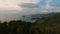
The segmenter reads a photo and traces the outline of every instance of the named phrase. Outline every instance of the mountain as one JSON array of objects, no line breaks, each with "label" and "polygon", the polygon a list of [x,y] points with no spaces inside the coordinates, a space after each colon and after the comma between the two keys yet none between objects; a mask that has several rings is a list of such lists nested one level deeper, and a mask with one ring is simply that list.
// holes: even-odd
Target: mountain
[{"label": "mountain", "polygon": [[50,13],[46,14],[34,14],[26,15],[22,16],[22,19],[21,20],[29,22],[34,22],[38,19],[40,19],[44,17],[47,17],[55,15],[55,13]]},{"label": "mountain", "polygon": [[[59,34],[60,34],[60,13],[56,13],[52,16],[50,16],[45,18],[39,19],[34,23],[33,24],[32,28],[31,26],[32,32],[34,32],[34,34],[36,33],[41,34],[56,34],[54,33]],[[50,14],[51,14],[51,13],[50,12]]]},{"label": "mountain", "polygon": [[34,23],[40,24],[38,23],[42,24],[40,23],[47,24],[53,24],[60,23],[60,13],[55,13],[53,14],[49,13],[53,16],[49,16],[45,18],[44,17],[40,19],[36,20],[37,21]]}]

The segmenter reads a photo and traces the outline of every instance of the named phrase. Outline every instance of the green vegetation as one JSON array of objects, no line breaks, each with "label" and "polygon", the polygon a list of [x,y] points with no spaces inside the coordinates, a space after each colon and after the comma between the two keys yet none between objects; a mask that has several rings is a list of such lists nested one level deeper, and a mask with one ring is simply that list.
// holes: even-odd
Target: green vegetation
[{"label": "green vegetation", "polygon": [[38,19],[35,23],[27,22],[19,20],[16,20],[15,22],[15,20],[7,22],[6,21],[2,23],[1,21],[0,24],[0,34],[60,34],[60,13],[57,13],[53,16],[43,17],[40,19]]}]

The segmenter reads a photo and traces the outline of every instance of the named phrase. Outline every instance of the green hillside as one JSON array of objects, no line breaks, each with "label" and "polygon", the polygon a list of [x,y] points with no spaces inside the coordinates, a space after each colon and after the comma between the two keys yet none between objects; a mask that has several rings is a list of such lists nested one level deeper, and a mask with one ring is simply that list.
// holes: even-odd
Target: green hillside
[{"label": "green hillside", "polygon": [[20,20],[15,20],[7,22],[6,21],[2,23],[1,21],[0,24],[0,34],[60,34],[60,13],[57,13],[52,16],[44,17],[40,18],[42,19],[37,19],[34,23],[22,21]]},{"label": "green hillside", "polygon": [[35,30],[34,34],[35,33],[36,34],[38,31],[38,34],[40,33],[41,34],[60,34],[60,13],[56,13],[54,16],[50,16],[45,18],[43,17],[42,19],[38,19],[34,24],[32,27],[32,30],[36,29]]}]

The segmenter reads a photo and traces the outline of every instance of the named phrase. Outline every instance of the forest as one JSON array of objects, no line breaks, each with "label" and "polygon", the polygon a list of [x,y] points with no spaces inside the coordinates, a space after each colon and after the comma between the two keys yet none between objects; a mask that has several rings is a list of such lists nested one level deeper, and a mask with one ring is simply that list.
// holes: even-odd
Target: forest
[{"label": "forest", "polygon": [[20,20],[15,20],[7,22],[6,21],[2,23],[0,20],[0,34],[60,34],[60,13],[56,13],[56,14],[52,16],[44,17],[35,21],[34,23],[22,21]]}]

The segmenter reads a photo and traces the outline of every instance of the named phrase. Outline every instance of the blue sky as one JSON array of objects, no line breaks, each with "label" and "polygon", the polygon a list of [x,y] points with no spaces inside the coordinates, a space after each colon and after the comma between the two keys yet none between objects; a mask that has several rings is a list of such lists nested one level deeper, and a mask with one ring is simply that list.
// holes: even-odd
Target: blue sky
[{"label": "blue sky", "polygon": [[[49,4],[55,5],[60,4],[60,0],[51,0],[53,1]],[[60,9],[60,6],[55,6],[55,8]]]},{"label": "blue sky", "polygon": [[60,3],[60,0],[52,0],[51,4],[55,4]]},{"label": "blue sky", "polygon": [[[60,3],[60,0],[52,0],[50,3],[50,5],[55,5],[59,3]],[[45,7],[46,3],[45,1],[47,0],[41,0],[43,1],[39,2],[39,4],[41,7]]]},{"label": "blue sky", "polygon": [[[55,4],[60,3],[60,0],[53,0],[49,3],[51,4]],[[42,0],[40,3],[40,4],[45,5],[45,0]]]}]

